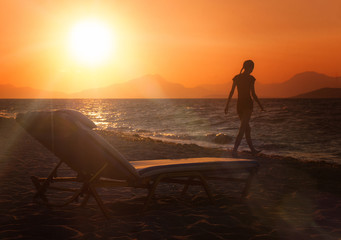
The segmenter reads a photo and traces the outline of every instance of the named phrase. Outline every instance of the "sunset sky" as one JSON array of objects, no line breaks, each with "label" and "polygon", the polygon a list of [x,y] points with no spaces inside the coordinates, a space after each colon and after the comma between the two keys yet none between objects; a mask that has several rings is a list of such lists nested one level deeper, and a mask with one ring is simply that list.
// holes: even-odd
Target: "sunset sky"
[{"label": "sunset sky", "polygon": [[[201,84],[222,83],[228,81],[239,72],[243,61],[252,58],[255,62],[254,76],[262,83],[283,82],[297,73],[307,71],[315,71],[332,76],[341,76],[341,0],[335,0],[213,0],[158,0],[129,1],[121,0],[112,1],[28,0],[0,0],[0,84],[10,83],[16,86],[27,86],[41,89],[68,92],[74,92],[89,88],[101,87],[125,81],[148,74],[159,74],[168,81],[180,83],[189,88]],[[90,19],[96,19],[110,34],[110,48],[106,48],[104,44],[99,44],[108,55],[100,61],[95,63],[87,63],[72,55],[75,47],[70,47],[70,37],[77,23],[81,23]]]}]

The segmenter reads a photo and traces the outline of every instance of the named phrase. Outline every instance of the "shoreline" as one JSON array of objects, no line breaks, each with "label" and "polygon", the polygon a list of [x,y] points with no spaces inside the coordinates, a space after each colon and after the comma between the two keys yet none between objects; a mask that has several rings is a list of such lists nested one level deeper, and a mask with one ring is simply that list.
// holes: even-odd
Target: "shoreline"
[{"label": "shoreline", "polygon": [[[216,152],[215,155],[219,155],[228,157],[232,157],[232,149],[225,149],[221,146],[220,148],[216,147],[202,146],[195,143],[186,143],[180,142],[184,140],[175,141],[169,140],[169,141],[159,138],[149,137],[134,133],[128,133],[112,130],[107,130],[95,129],[96,132],[103,136],[110,141],[110,136],[119,136],[128,140],[129,141],[153,142],[167,145],[176,146],[180,145],[184,146],[195,147],[199,150],[210,152]],[[250,151],[246,150],[238,151],[238,157],[241,158],[266,159],[273,159],[285,161],[296,161],[300,163],[317,164],[317,165],[324,164],[332,166],[340,166],[341,168],[341,163],[329,161],[321,160],[323,161],[313,160],[305,160],[293,157],[274,154],[269,154],[261,152],[255,156],[252,155]]]},{"label": "shoreline", "polygon": [[[74,204],[65,207],[49,208],[32,200],[35,191],[30,179],[30,175],[45,176],[57,162],[57,158],[26,133],[13,119],[0,119],[0,196],[0,239],[94,239],[98,238],[131,239],[341,239],[341,165],[325,162],[308,162],[288,157],[260,154],[255,157],[260,165],[259,171],[251,185],[250,194],[246,199],[239,200],[240,187],[233,183],[212,183],[216,204],[211,205],[200,187],[195,187],[183,198],[179,197],[180,186],[175,185],[162,185],[157,191],[157,197],[147,213],[139,214],[146,194],[145,190],[125,188],[103,189],[99,192],[107,208],[112,211],[110,220],[106,220],[92,198],[87,207],[81,208]],[[96,130],[130,160],[199,157],[231,157],[230,151],[206,148],[193,144],[166,143],[161,141],[110,131]],[[252,158],[251,154],[247,152],[239,152],[241,158]],[[58,196],[52,192],[52,197]]]}]

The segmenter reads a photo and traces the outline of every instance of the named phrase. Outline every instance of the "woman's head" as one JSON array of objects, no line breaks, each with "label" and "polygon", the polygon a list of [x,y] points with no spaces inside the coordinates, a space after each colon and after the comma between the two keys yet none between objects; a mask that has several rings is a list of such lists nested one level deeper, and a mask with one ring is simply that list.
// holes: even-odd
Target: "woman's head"
[{"label": "woman's head", "polygon": [[244,73],[248,73],[249,74],[253,71],[254,67],[254,62],[251,60],[247,60],[243,63],[243,67],[240,72],[241,73],[242,73],[244,69]]}]

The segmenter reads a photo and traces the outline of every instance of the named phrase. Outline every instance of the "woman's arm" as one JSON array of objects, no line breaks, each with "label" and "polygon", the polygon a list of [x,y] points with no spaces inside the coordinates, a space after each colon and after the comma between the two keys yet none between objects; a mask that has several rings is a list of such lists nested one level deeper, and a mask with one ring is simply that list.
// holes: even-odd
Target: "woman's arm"
[{"label": "woman's arm", "polygon": [[225,109],[225,114],[229,113],[228,112],[228,106],[231,99],[234,93],[234,92],[236,85],[235,81],[233,81],[232,87],[227,101]]},{"label": "woman's arm", "polygon": [[261,104],[255,92],[254,81],[251,85],[251,92],[253,99],[257,102],[260,107],[263,112],[264,110],[264,109]]}]

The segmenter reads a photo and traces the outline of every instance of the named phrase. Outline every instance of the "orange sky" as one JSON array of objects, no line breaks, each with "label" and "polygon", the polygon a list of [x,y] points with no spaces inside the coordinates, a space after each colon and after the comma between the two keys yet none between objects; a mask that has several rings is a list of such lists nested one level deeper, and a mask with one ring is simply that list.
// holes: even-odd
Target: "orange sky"
[{"label": "orange sky", "polygon": [[[332,76],[341,75],[340,67],[341,59],[341,0],[288,0],[284,1],[272,0],[192,0],[184,1],[178,0],[110,1],[60,0],[56,1],[38,0],[2,0],[0,4],[0,29],[1,33],[0,44],[0,84],[10,83],[16,86],[27,86],[43,89],[68,92],[74,92],[89,88],[101,87],[139,77],[146,74],[159,74],[169,81],[181,83],[188,87],[200,84],[222,83],[229,80],[240,71],[243,60],[252,58],[256,63],[254,74],[258,81],[265,83],[285,81],[297,73],[305,71],[316,71]],[[70,51],[67,47],[66,41],[71,27],[75,22],[88,17],[99,18],[111,27],[116,37],[116,52],[104,63],[96,67],[85,67],[70,57]]]}]

